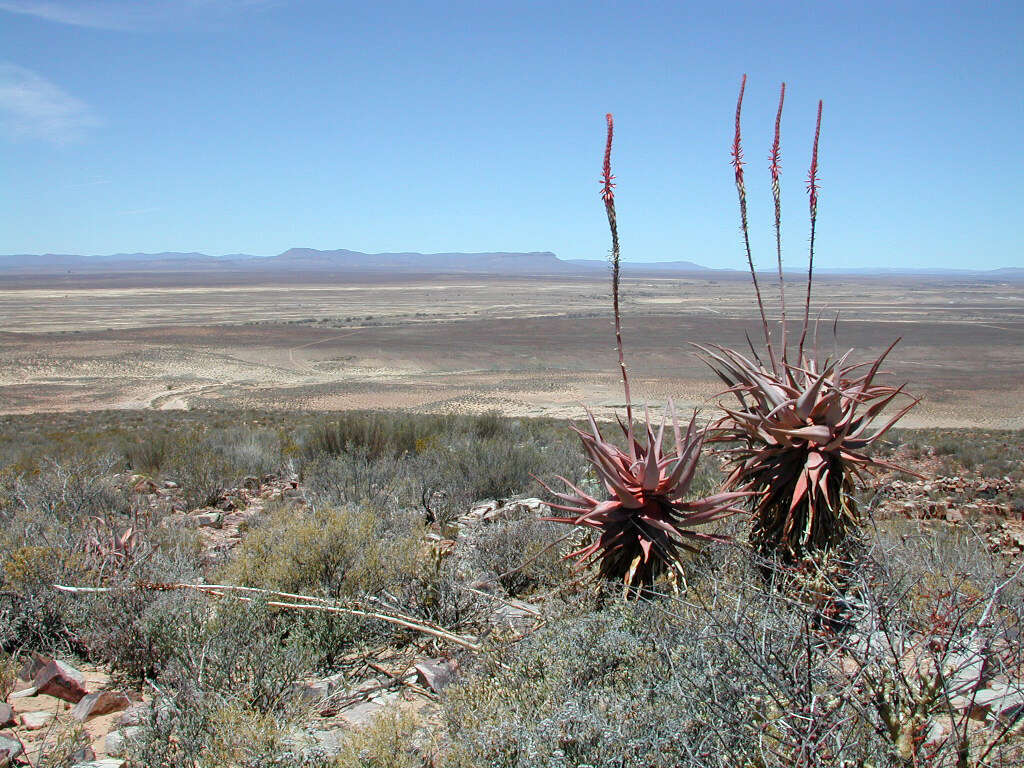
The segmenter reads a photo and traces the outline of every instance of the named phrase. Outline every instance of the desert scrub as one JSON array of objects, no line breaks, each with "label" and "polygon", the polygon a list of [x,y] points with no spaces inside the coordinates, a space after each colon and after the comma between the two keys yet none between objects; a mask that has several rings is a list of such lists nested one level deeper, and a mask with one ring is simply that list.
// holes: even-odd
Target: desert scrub
[{"label": "desert scrub", "polygon": [[[450,766],[595,766],[696,766],[757,764],[757,733],[770,691],[765,681],[750,678],[752,664],[745,664],[734,640],[716,629],[709,620],[692,623],[692,615],[675,621],[654,604],[616,604],[601,611],[567,616],[532,635],[515,648],[482,660],[443,699],[450,740]],[[784,672],[776,665],[770,665],[757,678]]]},{"label": "desert scrub", "polygon": [[383,712],[368,725],[353,731],[343,743],[340,750],[331,763],[332,768],[416,768],[425,764],[415,753],[411,745],[419,723],[415,715],[405,710]]},{"label": "desert scrub", "polygon": [[483,527],[473,541],[472,556],[478,567],[512,596],[526,596],[535,590],[552,588],[564,582],[570,574],[570,568],[562,557],[570,551],[568,544],[558,545],[559,538],[564,538],[565,532],[553,523],[536,519],[532,514],[527,513],[510,520],[500,520]]},{"label": "desert scrub", "polygon": [[[451,602],[442,592],[441,571],[436,569],[424,550],[422,522],[413,515],[386,516],[368,507],[348,506],[308,509],[279,508],[255,525],[216,578],[221,582],[336,599],[380,599],[401,605],[402,612],[428,616],[443,601]],[[355,643],[372,643],[405,636],[403,632],[382,622],[345,615],[303,612],[291,618],[299,633],[306,638],[318,668],[328,668]]]},{"label": "desert scrub", "polygon": [[375,593],[398,581],[415,576],[420,568],[422,525],[412,517],[389,518],[367,508],[350,505],[309,510],[285,505],[278,508],[253,526],[219,577],[224,582],[289,592],[310,592],[331,597],[353,596],[364,593]]},{"label": "desert scrub", "polygon": [[273,717],[216,696],[203,696],[177,691],[172,694],[158,697],[154,703],[153,715],[140,735],[128,742],[127,757],[131,768],[218,768],[222,766],[245,766],[249,768],[264,768],[299,765],[300,760],[288,760],[282,724]]},{"label": "desert scrub", "polygon": [[16,657],[10,655],[0,650],[0,701],[5,701],[7,697],[14,689],[17,682],[17,675],[21,666]]}]

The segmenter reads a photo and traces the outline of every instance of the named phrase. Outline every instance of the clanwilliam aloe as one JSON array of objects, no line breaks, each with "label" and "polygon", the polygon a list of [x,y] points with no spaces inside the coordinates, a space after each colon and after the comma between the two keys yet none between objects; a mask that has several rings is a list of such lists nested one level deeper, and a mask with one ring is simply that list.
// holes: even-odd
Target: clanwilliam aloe
[{"label": "clanwilliam aloe", "polygon": [[619,421],[627,447],[623,449],[603,437],[592,414],[588,410],[589,432],[577,429],[586,455],[608,495],[605,499],[595,498],[564,478],[558,477],[568,487],[564,494],[543,486],[561,501],[550,506],[570,515],[547,518],[548,520],[595,529],[597,535],[590,543],[567,556],[578,558],[580,568],[598,560],[598,577],[623,581],[628,589],[647,588],[667,569],[678,567],[682,550],[694,551],[699,540],[717,538],[695,528],[739,511],[734,504],[748,494],[744,491],[729,491],[704,498],[687,498],[705,438],[706,428],[697,428],[694,414],[684,435],[670,400],[669,404],[674,449],[665,450],[665,419],[655,435],[649,416],[645,418],[646,438],[643,442],[634,435],[633,410],[623,349],[619,303],[619,245],[610,160],[613,135],[613,118],[609,113],[602,181],[602,193],[612,238],[611,262],[613,311],[618,358],[626,402],[626,422]]},{"label": "clanwilliam aloe", "polygon": [[[775,231],[782,309],[781,344],[774,345],[750,249],[740,130],[740,116],[746,80],[744,75],[738,100],[732,153],[746,256],[753,280],[764,333],[767,362],[752,349],[752,358],[721,346],[698,346],[707,362],[738,400],[739,408],[723,408],[727,414],[718,422],[714,441],[737,441],[740,446],[729,450],[731,469],[724,488],[752,491],[752,543],[766,554],[778,553],[790,561],[840,544],[859,522],[853,489],[864,473],[883,466],[899,469],[866,455],[865,449],[895,424],[918,400],[905,395],[902,388],[876,382],[881,364],[897,342],[869,362],[850,363],[852,350],[836,360],[821,359],[805,347],[809,322],[818,195],[818,151],[822,105],[819,101],[808,185],[810,220],[809,266],[802,327],[794,358],[790,360],[787,336],[780,228],[780,127],[785,85],[781,89],[770,168],[775,209]],[[872,426],[886,407],[902,395],[911,401],[878,429]]]}]

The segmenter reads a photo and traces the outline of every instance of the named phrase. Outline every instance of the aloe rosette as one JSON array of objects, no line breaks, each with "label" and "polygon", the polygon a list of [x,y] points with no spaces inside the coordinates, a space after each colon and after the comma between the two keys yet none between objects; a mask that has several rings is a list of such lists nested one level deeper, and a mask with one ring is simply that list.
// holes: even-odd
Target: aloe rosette
[{"label": "aloe rosette", "polygon": [[602,499],[595,498],[564,478],[557,478],[566,484],[568,492],[559,492],[543,486],[561,501],[550,506],[571,515],[544,518],[551,521],[593,528],[599,533],[591,542],[567,556],[578,558],[578,568],[598,560],[598,577],[623,581],[629,588],[648,587],[668,568],[678,567],[684,551],[696,552],[700,540],[719,540],[723,538],[695,529],[740,511],[735,504],[749,493],[733,491],[695,499],[688,498],[706,435],[706,428],[697,428],[694,416],[684,434],[670,403],[671,420],[675,443],[674,450],[665,452],[665,421],[654,433],[649,416],[646,420],[646,443],[637,440],[629,426],[619,423],[629,448],[625,450],[604,438],[592,415],[588,410],[589,432],[573,428],[579,434],[585,453],[609,497]]},{"label": "aloe rosette", "polygon": [[[718,422],[716,440],[738,441],[740,446],[729,450],[730,469],[725,488],[753,490],[751,542],[760,549],[793,558],[839,545],[859,523],[854,493],[855,481],[880,467],[902,469],[869,455],[864,451],[884,434],[918,401],[896,387],[876,382],[880,367],[892,347],[870,363],[849,364],[852,351],[819,368],[812,358],[803,356],[801,366],[783,364],[781,375],[757,362],[724,347],[700,346],[704,358],[738,400],[738,408],[722,406],[726,415]],[[886,407],[902,395],[911,401],[878,428],[875,423]]]}]

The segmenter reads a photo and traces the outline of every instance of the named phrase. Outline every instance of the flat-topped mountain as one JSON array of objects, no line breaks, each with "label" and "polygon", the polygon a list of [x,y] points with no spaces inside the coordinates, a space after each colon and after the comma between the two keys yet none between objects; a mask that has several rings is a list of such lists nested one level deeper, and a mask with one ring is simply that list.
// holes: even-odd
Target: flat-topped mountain
[{"label": "flat-topped mountain", "polygon": [[[608,269],[608,261],[599,259],[561,259],[550,251],[533,252],[433,253],[428,254],[412,252],[366,253],[344,249],[322,250],[307,248],[292,248],[275,256],[261,257],[245,254],[215,256],[196,252],[126,253],[106,255],[42,254],[0,255],[0,274],[26,276],[130,274],[219,273],[296,274],[473,274],[515,276],[574,275],[585,276],[601,274]],[[823,275],[952,277],[1010,281],[1024,280],[1024,269],[1012,267],[992,270],[917,269],[913,268],[823,268],[815,271]],[[622,265],[624,276],[669,276],[691,274],[731,276],[744,274],[745,270],[710,268],[691,261],[676,260],[655,262],[624,261]]]}]

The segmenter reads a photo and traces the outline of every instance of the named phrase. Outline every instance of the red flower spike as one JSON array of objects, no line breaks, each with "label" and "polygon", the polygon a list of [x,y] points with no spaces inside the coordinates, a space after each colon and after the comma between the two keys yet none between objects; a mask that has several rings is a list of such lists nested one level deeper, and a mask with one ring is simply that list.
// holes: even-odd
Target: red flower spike
[{"label": "red flower spike", "polygon": [[610,112],[606,114],[607,131],[606,145],[603,166],[603,173],[601,181],[602,187],[601,195],[606,204],[614,202],[614,190],[615,184],[613,183],[614,175],[611,174],[611,155],[614,127],[613,116]]},{"label": "red flower spike", "polygon": [[770,163],[770,171],[773,185],[778,185],[781,166],[781,151],[780,142],[781,120],[785,95],[786,84],[783,82],[780,89],[780,93],[775,125],[774,139],[772,147]]},{"label": "red flower spike", "polygon": [[812,153],[812,158],[808,176],[807,187],[809,195],[810,211],[812,217],[816,216],[819,184],[818,171],[818,151],[820,132],[823,102],[819,101],[817,113],[817,118]]},{"label": "red flower spike", "polygon": [[741,82],[741,86],[737,102],[735,117],[735,129],[734,140],[732,148],[732,160],[731,162],[735,169],[736,183],[738,187],[743,187],[743,165],[741,141],[741,111],[747,77],[744,73]]}]

